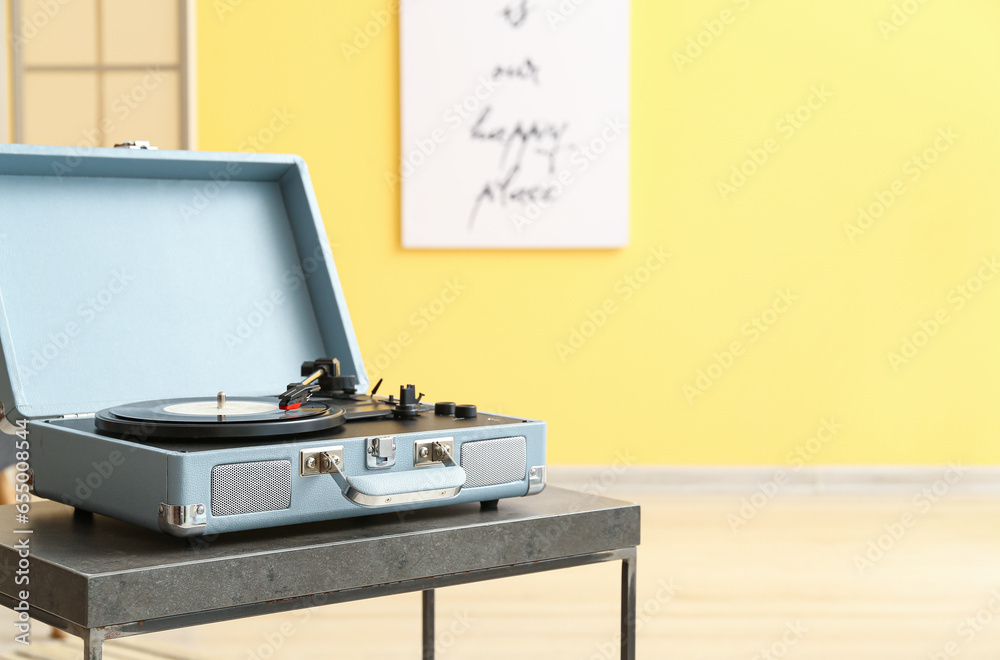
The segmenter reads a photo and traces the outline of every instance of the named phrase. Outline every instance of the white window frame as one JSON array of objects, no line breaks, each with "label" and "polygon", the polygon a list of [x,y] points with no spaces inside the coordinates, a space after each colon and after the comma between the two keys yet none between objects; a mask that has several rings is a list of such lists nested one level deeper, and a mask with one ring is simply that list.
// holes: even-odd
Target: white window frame
[{"label": "white window frame", "polygon": [[3,44],[0,48],[0,143],[10,142],[9,129],[9,117],[8,113],[11,106],[12,100],[9,95],[10,90],[8,86],[8,51],[12,46],[12,41],[8,38],[7,17],[9,2],[4,2],[0,8],[0,34],[2,38]]},{"label": "white window frame", "polygon": [[[9,6],[12,26],[18,25],[21,11],[20,0],[5,1],[0,17],[0,32],[3,36],[4,46],[0,51],[0,84],[3,84],[0,100],[4,101],[0,106],[0,142],[6,141],[9,122],[7,113],[9,107],[13,114],[13,142],[23,142],[24,135],[23,122],[24,109],[23,78],[25,67],[19,50],[14,48],[5,25]],[[181,149],[197,149],[196,109],[196,58],[195,43],[196,13],[195,0],[179,0],[178,5],[179,14],[178,35],[180,43],[177,69],[180,79],[179,121],[180,125]],[[142,64],[130,66],[99,65],[87,68],[97,71],[130,70],[145,70],[149,65]],[[6,58],[9,50],[11,59],[12,84],[11,88],[12,98],[6,99],[7,87],[6,83],[7,71]],[[75,67],[45,67],[45,68],[72,71]]]},{"label": "white window frame", "polygon": [[196,35],[197,15],[196,0],[182,0],[180,4],[184,5],[181,15],[182,21],[179,26],[181,37],[180,63],[182,75],[180,86],[182,122],[181,143],[184,149],[194,150],[198,149],[197,112],[197,70]]}]

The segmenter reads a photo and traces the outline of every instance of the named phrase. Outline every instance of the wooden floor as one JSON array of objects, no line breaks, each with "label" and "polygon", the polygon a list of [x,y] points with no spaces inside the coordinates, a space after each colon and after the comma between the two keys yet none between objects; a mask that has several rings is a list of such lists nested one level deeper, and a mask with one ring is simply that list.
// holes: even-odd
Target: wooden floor
[{"label": "wooden floor", "polygon": [[[639,554],[639,658],[718,659],[744,658],[873,659],[1000,659],[1000,497],[947,495],[931,507],[909,495],[833,496],[779,495],[748,519],[740,517],[741,496],[642,495],[629,498],[643,505],[643,539]],[[585,660],[617,657],[619,565],[602,565],[446,589],[438,593],[438,658],[499,659],[518,657]],[[413,594],[108,642],[105,657],[125,659],[180,657],[243,660],[319,658],[419,658],[420,597]],[[80,641],[73,639],[48,645],[39,624],[30,656],[8,657],[79,658]],[[2,650],[12,654],[10,616],[4,610]],[[733,532],[733,520],[746,522]]]}]

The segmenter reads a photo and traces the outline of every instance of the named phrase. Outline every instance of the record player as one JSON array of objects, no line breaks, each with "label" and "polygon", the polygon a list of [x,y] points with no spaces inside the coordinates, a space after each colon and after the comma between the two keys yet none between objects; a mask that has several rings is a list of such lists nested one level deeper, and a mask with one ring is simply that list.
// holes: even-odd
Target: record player
[{"label": "record player", "polygon": [[541,492],[545,482],[545,422],[486,413],[448,393],[433,402],[412,384],[369,384],[306,166],[295,156],[6,145],[0,149],[0,397],[5,414],[0,427],[7,435],[27,429],[32,487],[37,495],[178,536],[195,536],[461,503],[484,503]]}]

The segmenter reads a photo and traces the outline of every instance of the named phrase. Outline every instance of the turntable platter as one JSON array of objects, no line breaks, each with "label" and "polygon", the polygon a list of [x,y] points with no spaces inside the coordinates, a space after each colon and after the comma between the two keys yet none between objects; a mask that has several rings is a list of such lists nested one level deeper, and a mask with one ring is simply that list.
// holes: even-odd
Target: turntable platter
[{"label": "turntable platter", "polygon": [[243,398],[232,397],[227,399],[189,398],[139,402],[110,408],[97,413],[95,420],[98,430],[128,439],[164,438],[217,440],[269,436],[278,437],[334,429],[345,423],[345,411],[339,407],[311,401],[293,410],[280,410],[277,397]]}]

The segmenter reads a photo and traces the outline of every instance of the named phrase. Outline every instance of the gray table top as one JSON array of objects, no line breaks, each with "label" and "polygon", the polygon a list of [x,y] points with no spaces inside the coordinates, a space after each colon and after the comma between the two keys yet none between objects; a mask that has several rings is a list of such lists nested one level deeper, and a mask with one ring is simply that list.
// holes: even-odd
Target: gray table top
[{"label": "gray table top", "polygon": [[[75,516],[71,507],[45,500],[32,503],[30,521],[30,605],[84,627],[90,628],[295,597],[634,547],[639,544],[640,506],[551,486],[537,496],[501,500],[497,510],[480,510],[479,504],[455,505],[409,512],[226,534],[188,542],[102,516]],[[18,557],[13,545],[26,536],[12,531],[27,526],[15,522],[14,505],[0,507],[0,593],[13,597],[23,586],[14,585]]]}]

